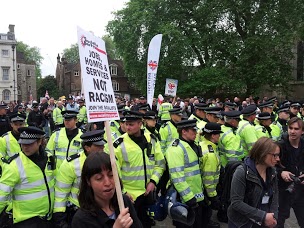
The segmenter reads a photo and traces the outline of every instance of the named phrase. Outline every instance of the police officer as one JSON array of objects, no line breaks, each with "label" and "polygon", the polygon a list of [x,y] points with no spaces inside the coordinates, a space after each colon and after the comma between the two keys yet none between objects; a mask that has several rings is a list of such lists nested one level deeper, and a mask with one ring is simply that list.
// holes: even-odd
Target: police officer
[{"label": "police officer", "polygon": [[139,104],[138,111],[144,114],[148,111],[152,110],[151,109],[149,104],[141,104],[140,106]]},{"label": "police officer", "polygon": [[[217,150],[217,144],[219,140],[221,132],[222,133],[221,129],[221,125],[217,123],[213,123],[209,122],[205,126],[203,130],[203,136],[202,140],[199,145],[201,146],[202,151],[202,155],[203,155],[201,159],[200,166],[202,173],[202,180],[206,195],[205,196],[206,200],[210,202],[208,215],[210,219],[212,215],[212,209],[216,210],[220,209],[220,202],[217,193],[216,188],[219,181],[220,170],[221,166],[219,154]],[[211,220],[209,220],[208,227],[220,227],[219,224]]]},{"label": "police officer", "polygon": [[1,103],[0,106],[0,136],[1,136],[7,132],[10,131],[10,127],[8,118],[6,114],[7,112],[7,105],[3,103]]},{"label": "police officer", "polygon": [[177,127],[176,129],[176,124],[181,121],[182,117],[182,109],[180,108],[174,108],[169,110],[171,120],[163,124],[160,129],[159,132],[161,140],[161,148],[163,153],[165,154],[168,146],[172,143],[173,140],[178,138]]},{"label": "police officer", "polygon": [[258,106],[261,112],[266,112],[270,114],[271,116],[271,122],[274,122],[276,119],[277,118],[275,112],[274,114],[273,109],[274,105],[272,101],[265,101],[267,102],[260,103],[259,106]]},{"label": "police officer", "polygon": [[78,104],[74,102],[74,100],[73,96],[69,96],[68,98],[68,102],[65,107],[67,109],[65,110],[70,110],[79,112],[79,108]]},{"label": "police officer", "polygon": [[103,139],[104,131],[102,130],[95,130],[93,131],[89,131],[81,135],[83,152],[78,153],[70,156],[65,160],[63,162],[56,176],[55,195],[54,213],[53,217],[56,226],[61,228],[66,227],[71,224],[72,218],[75,213],[79,207],[79,203],[77,197],[77,193],[78,195],[82,168],[85,160],[87,156],[91,153],[98,152],[103,152],[106,141]]},{"label": "police officer", "polygon": [[171,119],[170,118],[169,110],[173,109],[173,106],[170,102],[169,104],[169,99],[170,98],[166,97],[163,103],[160,105],[158,113],[158,117],[160,118],[162,124]]},{"label": "police officer", "polygon": [[77,121],[77,117],[78,111],[66,110],[61,112],[64,119],[64,123],[65,127],[57,130],[52,134],[48,142],[46,147],[52,154],[56,156],[57,162],[57,168],[59,169],[60,166],[65,159],[74,154],[76,154],[82,151],[81,143],[81,139],[82,131],[76,127]]},{"label": "police officer", "polygon": [[2,158],[4,163],[2,176],[0,179],[0,213],[3,211],[8,202],[10,193],[12,195],[13,217],[14,227],[52,228],[51,219],[54,201],[54,186],[55,182],[54,173],[56,166],[54,157],[50,154],[44,151],[43,147],[41,146],[45,132],[38,128],[34,127],[24,127],[19,128],[20,134],[20,138],[18,142],[21,144],[22,152],[16,154],[8,159]]},{"label": "police officer", "polygon": [[39,110],[39,104],[35,102],[35,103],[32,104],[32,109],[33,109],[29,114],[27,120],[28,127],[29,126],[33,126],[37,127],[41,129],[46,125],[46,120],[43,113]]},{"label": "police officer", "polygon": [[19,128],[24,127],[25,123],[25,118],[27,117],[23,114],[21,114],[15,113],[10,116],[10,119],[12,131],[10,131],[4,134],[0,139],[0,152],[1,156],[7,159],[20,152],[21,150],[20,146],[18,142],[20,136],[20,132],[18,130]]},{"label": "police officer", "polygon": [[160,140],[160,136],[158,131],[156,127],[157,117],[156,118],[156,113],[153,111],[147,111],[144,115],[143,117],[144,121],[145,130],[155,135],[158,139],[159,140]]},{"label": "police officer", "polygon": [[288,129],[287,124],[288,119],[289,121],[290,115],[289,106],[282,106],[277,110],[278,116],[277,123],[280,128],[281,132],[281,135],[286,134]]},{"label": "police officer", "polygon": [[84,101],[83,99],[79,99],[78,102],[79,108],[79,112],[77,116],[77,127],[80,128],[87,124],[87,112],[85,104],[84,106]]},{"label": "police officer", "polygon": [[206,113],[206,118],[202,118],[204,119],[198,123],[197,126],[200,132],[199,132],[200,134],[202,130],[206,124],[206,123],[211,122],[215,123],[218,122],[219,118],[218,116],[221,110],[221,108],[220,107],[216,107],[212,106],[214,107],[208,107],[204,109]]},{"label": "police officer", "polygon": [[254,121],[256,117],[256,113],[257,107],[255,104],[252,104],[243,109],[241,112],[243,116],[243,120],[240,121],[238,127],[237,134],[240,136],[243,149],[244,149],[244,156],[247,156],[249,151],[257,140],[256,132],[254,126]]},{"label": "police officer", "polygon": [[198,123],[204,119],[205,117],[206,119],[206,114],[204,110],[208,107],[208,105],[204,103],[198,103],[194,104],[194,111],[189,118],[189,120],[194,119],[196,119]]},{"label": "police officer", "polygon": [[138,216],[144,227],[151,227],[152,221],[147,215],[146,208],[149,205],[154,204],[155,196],[155,188],[165,168],[165,162],[163,154],[162,154],[159,142],[154,135],[141,129],[142,125],[142,114],[135,111],[126,111],[125,116],[127,133],[118,138],[114,143],[115,153],[119,167],[121,167],[120,173],[123,186],[126,193],[135,204],[134,205]]},{"label": "police officer", "polygon": [[[119,129],[120,125],[119,121],[115,120],[111,120],[110,123],[110,128],[112,133],[115,133],[119,135]],[[124,105],[117,105],[117,109],[120,117],[124,116],[123,115],[124,110],[125,111]]]},{"label": "police officer", "polygon": [[186,204],[195,211],[195,221],[192,227],[173,220],[173,224],[177,227],[191,227],[195,228],[206,227],[209,221],[209,216],[207,216],[208,208],[204,201],[204,194],[203,194],[201,173],[199,165],[199,160],[202,155],[201,147],[195,143],[196,133],[197,129],[196,124],[196,118],[191,120],[183,120],[177,123],[179,138],[174,140],[168,148],[165,154],[168,165],[170,175],[170,179],[172,184],[178,193],[180,202]]},{"label": "police officer", "polygon": [[223,108],[224,106],[224,111],[227,112],[232,111],[237,109],[237,104],[232,102],[227,102],[229,101],[225,102],[224,101]]},{"label": "police officer", "polygon": [[240,117],[241,113],[240,111],[227,111],[229,112],[225,112],[225,124],[221,126],[221,131],[224,132],[220,134],[220,137],[218,145],[218,150],[220,154],[221,160],[221,164],[224,168],[228,162],[236,161],[240,161],[244,157],[243,154],[243,150],[240,137],[236,132],[240,121]]},{"label": "police officer", "polygon": [[262,137],[272,138],[272,129],[270,128],[271,122],[271,117],[270,113],[266,112],[263,112],[259,114],[257,118],[259,120],[259,124],[255,126],[256,133],[257,139],[261,138]]},{"label": "police officer", "polygon": [[58,107],[54,108],[53,113],[53,119],[55,127],[54,130],[56,130],[61,127],[64,127],[63,121],[63,117],[61,113],[61,112],[65,110],[65,106],[64,108],[62,101],[59,101],[57,102],[57,106]]}]

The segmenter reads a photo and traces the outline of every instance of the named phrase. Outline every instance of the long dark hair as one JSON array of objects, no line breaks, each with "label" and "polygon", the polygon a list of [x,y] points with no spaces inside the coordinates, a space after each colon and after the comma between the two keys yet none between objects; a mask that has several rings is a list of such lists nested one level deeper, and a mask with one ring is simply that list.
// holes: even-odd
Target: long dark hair
[{"label": "long dark hair", "polygon": [[[102,172],[102,170],[108,170],[112,171],[112,169],[109,155],[103,152],[95,152],[89,154],[83,166],[81,177],[80,190],[79,194],[78,199],[80,206],[80,208],[96,216],[98,210],[99,212],[100,208],[96,201],[95,202],[94,193],[92,187],[88,184],[91,177],[96,174]],[[110,202],[110,206],[113,210],[118,204],[116,194],[116,190]]]}]

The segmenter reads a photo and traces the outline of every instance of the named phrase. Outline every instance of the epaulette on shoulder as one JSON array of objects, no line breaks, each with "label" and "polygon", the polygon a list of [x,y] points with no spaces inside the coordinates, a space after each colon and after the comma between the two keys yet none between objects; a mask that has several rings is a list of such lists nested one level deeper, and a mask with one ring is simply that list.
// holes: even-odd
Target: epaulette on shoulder
[{"label": "epaulette on shoulder", "polygon": [[157,137],[153,134],[151,132],[150,137],[156,141],[157,141]]},{"label": "epaulette on shoulder", "polygon": [[61,128],[60,127],[56,129],[51,132],[53,133],[57,131],[60,131]]},{"label": "epaulette on shoulder", "polygon": [[208,145],[208,148],[209,152],[214,153],[214,150],[212,146],[210,145]]},{"label": "epaulette on shoulder", "polygon": [[115,125],[115,124],[112,120],[110,123],[111,128],[112,127],[116,126]]},{"label": "epaulette on shoulder", "polygon": [[172,146],[176,146],[174,147],[178,146],[179,142],[179,139],[175,139],[172,144]]},{"label": "epaulette on shoulder", "polygon": [[123,141],[123,138],[120,137],[114,141],[113,145],[116,149]]},{"label": "epaulette on shoulder", "polygon": [[6,159],[3,157],[1,158],[2,162],[7,163],[5,164],[9,164],[15,159],[19,156],[19,153],[17,153],[15,154],[9,158],[7,159]]},{"label": "epaulette on shoulder", "polygon": [[68,157],[67,156],[67,161],[70,162],[74,160],[75,160],[75,159],[80,157],[80,153],[76,153],[78,154],[74,154]]},{"label": "epaulette on shoulder", "polygon": [[167,126],[168,122],[165,122],[161,127],[163,128]]},{"label": "epaulette on shoulder", "polygon": [[8,133],[7,131],[6,133],[5,133],[0,137],[3,137],[9,134]]},{"label": "epaulette on shoulder", "polygon": [[277,121],[273,121],[273,123],[271,124],[277,125]]}]

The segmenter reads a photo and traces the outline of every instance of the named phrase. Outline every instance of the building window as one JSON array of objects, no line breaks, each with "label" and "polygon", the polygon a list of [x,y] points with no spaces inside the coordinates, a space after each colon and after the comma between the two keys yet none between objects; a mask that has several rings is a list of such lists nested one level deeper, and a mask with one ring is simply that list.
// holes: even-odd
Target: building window
[{"label": "building window", "polygon": [[2,67],[2,73],[3,71],[2,80],[9,80],[9,67]]},{"label": "building window", "polygon": [[20,64],[17,64],[17,69],[20,69]]},{"label": "building window", "polygon": [[79,71],[74,70],[76,71],[74,71],[74,76],[79,76]]},{"label": "building window", "polygon": [[8,90],[3,90],[3,100],[6,101],[10,101],[10,91]]},{"label": "building window", "polygon": [[110,65],[110,74],[113,75],[117,75],[117,66],[115,65]]},{"label": "building window", "polygon": [[113,92],[114,91],[119,91],[119,83],[115,81],[112,81]]},{"label": "building window", "polygon": [[31,92],[31,86],[29,84],[28,89],[28,91]]},{"label": "building window", "polygon": [[29,70],[27,70],[27,76],[31,76],[31,71]]},{"label": "building window", "polygon": [[9,50],[5,49],[2,49],[2,57],[9,57]]},{"label": "building window", "polygon": [[3,40],[7,40],[7,35],[3,34],[0,34],[0,39]]},{"label": "building window", "polygon": [[21,90],[18,90],[18,94],[20,97],[21,93]]}]

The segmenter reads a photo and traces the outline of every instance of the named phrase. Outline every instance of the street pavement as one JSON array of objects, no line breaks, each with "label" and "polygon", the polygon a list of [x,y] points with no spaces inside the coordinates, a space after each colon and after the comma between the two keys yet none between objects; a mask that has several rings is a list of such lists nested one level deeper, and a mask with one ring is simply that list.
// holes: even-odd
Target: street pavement
[{"label": "street pavement", "polygon": [[[297,222],[296,218],[292,209],[291,210],[291,215],[289,219],[287,221],[286,219],[285,228],[300,228]],[[164,221],[160,222],[156,222],[156,228],[164,228],[162,227],[172,228],[174,227],[170,218],[168,216]],[[213,215],[212,219],[213,221],[217,221],[216,215],[216,211],[213,211]],[[220,223],[221,226],[219,227],[224,228],[228,228],[228,225],[225,223]]]}]

